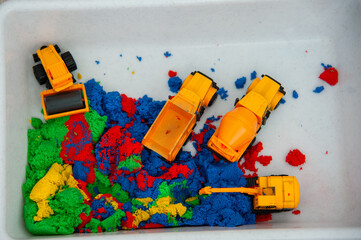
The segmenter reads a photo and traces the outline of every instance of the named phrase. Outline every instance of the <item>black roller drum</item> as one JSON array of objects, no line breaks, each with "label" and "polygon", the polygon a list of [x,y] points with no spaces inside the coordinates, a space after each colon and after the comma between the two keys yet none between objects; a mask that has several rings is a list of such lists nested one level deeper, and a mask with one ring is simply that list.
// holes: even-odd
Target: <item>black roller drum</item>
[{"label": "black roller drum", "polygon": [[76,90],[78,91],[73,91],[61,93],[54,95],[46,97],[44,99],[46,110],[48,115],[67,112],[80,109],[84,109],[85,107],[82,96],[82,91],[80,90]]}]

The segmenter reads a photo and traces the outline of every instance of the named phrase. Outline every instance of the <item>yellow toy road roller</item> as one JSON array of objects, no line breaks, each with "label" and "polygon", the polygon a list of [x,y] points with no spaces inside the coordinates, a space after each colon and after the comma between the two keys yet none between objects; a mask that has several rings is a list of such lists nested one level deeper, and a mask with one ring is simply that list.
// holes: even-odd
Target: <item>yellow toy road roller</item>
[{"label": "yellow toy road roller", "polygon": [[70,52],[65,52],[60,55],[61,49],[56,45],[51,45],[47,46],[42,46],[33,56],[35,63],[41,62],[33,67],[33,71],[36,78],[40,85],[44,84],[48,90],[41,92],[41,98],[44,115],[45,120],[87,112],[89,111],[89,107],[84,84],[74,84],[75,80],[72,75],[71,72],[77,69],[77,66]]}]

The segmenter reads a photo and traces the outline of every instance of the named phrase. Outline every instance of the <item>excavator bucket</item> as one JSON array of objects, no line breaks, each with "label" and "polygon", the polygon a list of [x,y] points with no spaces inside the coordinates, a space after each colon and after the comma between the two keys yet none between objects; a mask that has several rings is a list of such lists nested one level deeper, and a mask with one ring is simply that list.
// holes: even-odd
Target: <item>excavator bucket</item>
[{"label": "excavator bucket", "polygon": [[75,84],[59,93],[52,89],[41,92],[41,98],[45,120],[82,113],[89,112],[89,107],[84,84]]}]

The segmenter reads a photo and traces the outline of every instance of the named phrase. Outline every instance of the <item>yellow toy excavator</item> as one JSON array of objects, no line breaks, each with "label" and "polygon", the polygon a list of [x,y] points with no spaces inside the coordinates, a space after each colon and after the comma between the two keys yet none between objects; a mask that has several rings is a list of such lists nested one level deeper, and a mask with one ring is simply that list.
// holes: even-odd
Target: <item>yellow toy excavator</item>
[{"label": "yellow toy excavator", "polygon": [[33,67],[33,71],[35,76],[40,85],[45,84],[48,90],[41,92],[41,98],[45,120],[81,113],[88,112],[89,108],[84,84],[74,84],[75,80],[72,75],[71,72],[77,69],[76,64],[70,52],[65,52],[59,56],[60,48],[56,45],[51,45],[47,46],[42,46],[33,56],[35,63],[41,61],[41,62]]},{"label": "yellow toy excavator", "polygon": [[[272,176],[251,178],[247,179],[247,187],[231,188],[212,188],[209,186],[202,188],[199,192],[200,195],[206,194],[219,193],[228,193],[235,192],[248,194],[253,196],[253,209],[254,213],[267,213],[274,212],[287,211],[295,209],[298,205],[300,200],[300,191],[299,184],[295,176],[278,175],[280,176]],[[252,188],[251,186],[256,186]]]}]

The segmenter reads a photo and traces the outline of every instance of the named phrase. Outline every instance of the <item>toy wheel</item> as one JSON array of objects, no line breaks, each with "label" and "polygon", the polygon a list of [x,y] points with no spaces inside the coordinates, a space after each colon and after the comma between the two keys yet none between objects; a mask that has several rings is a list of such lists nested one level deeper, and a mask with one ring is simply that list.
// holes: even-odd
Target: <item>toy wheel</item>
[{"label": "toy wheel", "polygon": [[270,115],[270,111],[267,111],[267,112],[263,118],[262,123],[262,125],[265,125],[267,121],[267,119],[268,119]]},{"label": "toy wheel", "polygon": [[77,69],[77,66],[70,52],[66,51],[68,52],[66,52],[62,54],[61,55],[61,56],[67,67],[69,71],[70,72],[71,72]]},{"label": "toy wheel", "polygon": [[44,45],[39,49],[41,50],[47,47],[48,46]]},{"label": "toy wheel", "polygon": [[196,113],[196,120],[199,121],[201,117],[200,114],[201,113]]},{"label": "toy wheel", "polygon": [[34,55],[33,53],[33,59],[35,63],[39,62],[40,60],[40,59],[37,54],[36,52]]},{"label": "toy wheel", "polygon": [[279,106],[281,101],[279,101],[274,109],[275,111]]},{"label": "toy wheel", "polygon": [[240,98],[242,99],[236,98],[235,101],[234,105],[235,107],[237,103],[239,103],[237,102],[241,100],[246,96],[244,95]]},{"label": "toy wheel", "polygon": [[201,117],[204,113],[205,109],[206,108],[202,106],[200,109],[200,115]]},{"label": "toy wheel", "polygon": [[52,89],[52,86],[49,80],[50,79],[47,79],[46,84],[46,88],[48,89]]},{"label": "toy wheel", "polygon": [[48,78],[44,69],[42,65],[43,64],[38,64],[33,67],[33,69],[34,75],[37,80],[38,81],[40,85],[45,84],[48,80]]},{"label": "toy wheel", "polygon": [[197,116],[197,120],[198,122],[204,113],[205,109],[205,108],[202,106],[199,111],[196,115]]},{"label": "toy wheel", "polygon": [[252,187],[258,184],[256,182],[258,178],[259,177],[252,177],[250,178],[246,178],[247,183],[246,186],[247,187]]},{"label": "toy wheel", "polygon": [[257,131],[257,135],[261,129],[261,125],[260,127]]},{"label": "toy wheel", "polygon": [[283,86],[280,86],[279,92],[283,94],[284,95],[286,95],[286,91],[285,91]]},{"label": "toy wheel", "polygon": [[247,148],[248,149],[253,146],[254,143],[256,139],[256,137],[254,137],[254,138],[251,142]]},{"label": "toy wheel", "polygon": [[181,147],[174,160],[174,161],[179,158],[180,155],[183,150],[183,146],[182,149]]},{"label": "toy wheel", "polygon": [[217,83],[212,80],[212,87],[216,89],[217,90],[219,90],[219,86],[218,88]]},{"label": "toy wheel", "polygon": [[59,53],[61,52],[61,51],[58,45],[56,44],[55,43],[54,47],[58,54]]},{"label": "toy wheel", "polygon": [[235,107],[236,105],[240,99],[238,98],[236,98],[234,104]]},{"label": "toy wheel", "polygon": [[76,83],[76,79],[73,77],[72,76],[73,82],[74,83]]},{"label": "toy wheel", "polygon": [[209,150],[209,151],[220,159],[222,159],[226,161],[228,161],[228,160],[218,153],[214,151],[211,149],[206,145],[206,149]]},{"label": "toy wheel", "polygon": [[208,105],[208,107],[212,106],[215,101],[217,98],[218,94],[216,92],[212,97]]}]

